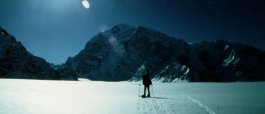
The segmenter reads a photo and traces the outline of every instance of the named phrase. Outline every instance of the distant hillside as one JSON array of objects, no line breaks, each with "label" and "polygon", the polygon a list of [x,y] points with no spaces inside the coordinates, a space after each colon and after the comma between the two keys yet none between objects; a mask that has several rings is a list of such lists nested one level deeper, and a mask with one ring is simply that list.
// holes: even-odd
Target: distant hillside
[{"label": "distant hillside", "polygon": [[0,27],[0,78],[8,78],[29,79],[40,79],[57,80],[66,79],[77,80],[77,78],[72,78],[75,76],[64,77],[57,71],[52,69],[47,62],[43,59],[39,57],[37,57],[28,52],[24,46],[11,35],[6,31]]}]

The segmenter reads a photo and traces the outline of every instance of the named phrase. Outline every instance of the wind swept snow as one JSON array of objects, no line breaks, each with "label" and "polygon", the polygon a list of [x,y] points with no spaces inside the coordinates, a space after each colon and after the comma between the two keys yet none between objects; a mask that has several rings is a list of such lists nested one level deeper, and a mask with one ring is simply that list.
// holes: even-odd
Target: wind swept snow
[{"label": "wind swept snow", "polygon": [[265,112],[265,82],[243,83],[156,83],[150,88],[152,97],[143,99],[139,97],[143,92],[143,86],[137,82],[106,82],[84,81],[50,81],[28,80],[0,79],[0,114],[125,114],[198,114],[264,114]]}]

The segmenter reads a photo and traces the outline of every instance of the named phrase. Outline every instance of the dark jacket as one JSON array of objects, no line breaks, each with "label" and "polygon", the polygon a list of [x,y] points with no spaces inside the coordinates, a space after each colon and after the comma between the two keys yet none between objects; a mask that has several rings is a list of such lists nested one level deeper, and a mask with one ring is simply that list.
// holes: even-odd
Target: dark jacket
[{"label": "dark jacket", "polygon": [[151,74],[147,73],[143,75],[143,85],[148,86],[152,84],[150,77],[150,75]]}]

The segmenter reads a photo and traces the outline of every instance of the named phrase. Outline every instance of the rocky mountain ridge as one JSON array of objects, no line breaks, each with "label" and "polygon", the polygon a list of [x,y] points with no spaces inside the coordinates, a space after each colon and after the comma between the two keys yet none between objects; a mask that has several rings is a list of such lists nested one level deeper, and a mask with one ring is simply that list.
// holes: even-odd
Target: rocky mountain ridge
[{"label": "rocky mountain ridge", "polygon": [[150,69],[153,81],[170,82],[188,81],[193,82],[224,82],[247,81],[265,81],[265,66],[265,52],[257,49],[251,46],[228,42],[223,40],[213,41],[211,42],[205,41],[195,44],[190,44],[181,39],[178,39],[152,29],[140,26],[136,27],[124,24],[119,24],[110,29],[100,33],[88,41],[84,49],[79,52],[76,56],[68,58],[68,59],[63,65],[56,65],[48,63],[43,59],[35,56],[29,53],[24,46],[11,35],[0,27],[0,78],[7,78],[34,79],[65,80],[77,80],[77,78],[86,78],[91,80],[114,81],[125,81],[123,80],[136,81],[141,80],[141,76],[144,74],[146,69]]},{"label": "rocky mountain ridge", "polygon": [[264,52],[253,47],[236,43],[232,43],[222,40],[210,42],[204,41],[197,44],[187,44],[184,40],[178,39],[172,37],[152,29],[140,26],[136,27],[124,24],[119,24],[110,29],[100,33],[94,37],[88,42],[83,50],[77,55],[68,59],[63,66],[73,69],[80,78],[87,78],[93,80],[115,81],[130,80],[138,80],[144,72],[143,68],[147,68],[151,70],[153,79],[158,81],[167,82],[174,82],[183,80],[195,82],[214,82],[247,81],[261,81],[265,80],[263,75],[265,70],[264,63],[265,65],[265,54]]}]

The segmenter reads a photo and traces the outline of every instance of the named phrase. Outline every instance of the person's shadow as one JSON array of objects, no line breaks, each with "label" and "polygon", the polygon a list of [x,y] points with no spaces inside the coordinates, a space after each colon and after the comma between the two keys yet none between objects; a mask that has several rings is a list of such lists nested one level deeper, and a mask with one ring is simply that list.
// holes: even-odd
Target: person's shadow
[{"label": "person's shadow", "polygon": [[160,99],[173,99],[173,98],[161,97],[151,97],[149,98]]}]

